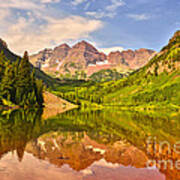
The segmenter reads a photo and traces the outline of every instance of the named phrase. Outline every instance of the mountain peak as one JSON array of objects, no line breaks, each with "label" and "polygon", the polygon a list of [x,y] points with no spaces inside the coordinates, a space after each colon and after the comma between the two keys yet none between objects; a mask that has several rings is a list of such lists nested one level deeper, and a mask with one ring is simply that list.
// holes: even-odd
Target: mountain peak
[{"label": "mountain peak", "polygon": [[117,50],[118,51],[114,51],[110,52],[108,56],[115,55],[120,55],[121,53],[121,52]]},{"label": "mountain peak", "polygon": [[55,49],[59,48],[64,49],[70,49],[70,46],[68,44],[64,43],[65,44],[62,44],[56,47]]},{"label": "mountain peak", "polygon": [[0,38],[0,45],[7,49],[8,47],[6,42]]},{"label": "mountain peak", "polygon": [[148,65],[149,67],[147,72],[153,74],[157,75],[156,76],[162,73],[163,72],[170,73],[176,71],[180,69],[180,31],[177,31],[174,35],[169,41],[168,45],[167,45],[157,54],[152,59]]},{"label": "mountain peak", "polygon": [[175,32],[174,36],[170,39],[170,43],[178,41],[179,43],[180,41],[180,30],[176,31],[178,32]]},{"label": "mountain peak", "polygon": [[169,50],[173,47],[175,46],[178,47],[176,46],[180,47],[180,30],[179,30],[175,32],[173,36],[169,41],[168,45],[167,45],[164,47],[163,48],[161,51],[162,54],[164,51],[168,51]]},{"label": "mountain peak", "polygon": [[80,42],[80,44],[89,45],[91,44],[87,42],[88,41],[83,40]]},{"label": "mountain peak", "polygon": [[180,30],[179,30],[175,32],[173,37],[175,37],[180,36]]},{"label": "mountain peak", "polygon": [[84,40],[74,45],[73,48],[74,49],[86,50],[87,51],[98,52],[96,48],[92,45],[91,44]]}]

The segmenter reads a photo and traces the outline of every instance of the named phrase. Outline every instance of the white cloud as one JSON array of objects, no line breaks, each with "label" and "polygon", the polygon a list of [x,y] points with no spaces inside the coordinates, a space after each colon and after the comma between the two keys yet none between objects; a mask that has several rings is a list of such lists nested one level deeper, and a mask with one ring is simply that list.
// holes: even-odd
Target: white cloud
[{"label": "white cloud", "polygon": [[111,2],[112,4],[106,7],[106,10],[109,11],[115,11],[118,7],[126,5],[125,4],[125,2],[121,0],[111,0]]},{"label": "white cloud", "polygon": [[151,18],[149,15],[143,14],[128,14],[128,17],[133,19],[137,21],[142,21],[147,20]]},{"label": "white cloud", "polygon": [[41,3],[57,3],[61,1],[62,0],[41,0]]},{"label": "white cloud", "polygon": [[76,6],[85,2],[87,1],[85,0],[73,0],[72,3],[72,5]]},{"label": "white cloud", "polygon": [[85,6],[84,8],[85,12],[89,7],[91,4],[89,1]]},{"label": "white cloud", "polygon": [[177,26],[180,26],[180,22],[175,22],[176,27]]},{"label": "white cloud", "polygon": [[122,0],[111,0],[111,4],[105,7],[105,10],[91,11],[86,12],[86,15],[93,17],[97,18],[95,19],[100,19],[106,17],[112,18],[116,16],[117,12],[116,11],[118,7],[126,5],[124,4],[126,3]]},{"label": "white cloud", "polygon": [[7,26],[7,31],[3,33],[3,37],[7,42],[10,46],[12,50],[20,54],[21,54],[25,51],[23,50],[27,50],[31,53],[37,52],[41,49],[54,46],[62,42],[76,40],[82,38],[88,38],[92,32],[96,31],[97,30],[103,26],[102,22],[98,20],[92,20],[77,16],[73,16],[62,19],[45,18],[49,20],[48,21],[47,23],[39,26],[38,27],[34,25],[34,23],[33,18],[29,18],[28,20],[24,18],[20,18],[13,24],[8,27]]},{"label": "white cloud", "polygon": [[43,26],[45,34],[49,34],[51,33],[58,36],[60,35],[60,39],[77,39],[81,37],[88,37],[89,33],[93,32],[98,29],[102,27],[102,22],[97,20],[91,20],[78,16],[73,16],[63,19],[56,20],[54,19],[49,20],[49,22],[45,29]]},{"label": "white cloud", "polygon": [[10,11],[6,9],[1,9],[0,7],[0,13],[1,11],[0,16],[0,21],[4,21],[6,17],[8,17],[10,15]]},{"label": "white cloud", "polygon": [[[97,166],[111,168],[111,169],[114,168],[118,168],[119,166],[119,164],[117,163],[113,164],[115,163],[110,163],[106,162],[106,160],[105,159],[101,159],[101,160],[94,162],[92,166],[90,167]],[[90,169],[90,168],[89,167],[89,169]]]},{"label": "white cloud", "polygon": [[100,19],[106,17],[112,18],[117,14],[114,12],[108,12],[108,13],[101,11],[96,11],[98,12],[94,11],[90,11],[86,12],[86,15],[93,17],[97,19]]},{"label": "white cloud", "polygon": [[[45,5],[43,5],[44,3],[59,2],[59,0],[31,0],[33,1],[25,0],[10,0],[1,2],[0,9],[0,25],[1,23],[0,34],[1,38],[5,40],[9,46],[11,50],[19,54],[23,54],[24,51],[27,50],[31,53],[37,52],[38,50],[49,47],[53,47],[63,42],[70,41],[70,42],[75,41],[78,39],[86,38],[90,38],[92,33],[99,29],[103,27],[102,21],[83,17],[79,16],[65,16],[60,12],[58,12],[59,17],[53,15],[53,9],[51,9]],[[24,9],[23,13],[17,10]]]},{"label": "white cloud", "polygon": [[124,50],[124,48],[119,46],[115,46],[117,47],[106,48],[102,48],[99,50],[103,52],[107,55],[112,52],[120,51],[120,52]]},{"label": "white cloud", "polygon": [[22,9],[28,9],[30,10],[35,9],[39,9],[43,7],[41,5],[34,1],[22,0],[15,0],[17,1],[12,0],[8,0],[6,1],[0,1],[0,8],[7,8]]},{"label": "white cloud", "polygon": [[5,0],[7,1],[3,0],[0,0],[0,8],[3,9],[10,9],[8,8],[15,9],[31,10],[45,9],[44,4],[47,3],[56,3],[62,1],[60,0],[30,0],[32,1],[28,0]]}]

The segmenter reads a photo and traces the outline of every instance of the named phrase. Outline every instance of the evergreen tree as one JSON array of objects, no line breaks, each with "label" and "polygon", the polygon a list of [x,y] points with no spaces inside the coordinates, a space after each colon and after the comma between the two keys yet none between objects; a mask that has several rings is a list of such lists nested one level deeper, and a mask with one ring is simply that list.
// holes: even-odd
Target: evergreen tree
[{"label": "evergreen tree", "polygon": [[15,91],[16,91],[14,86],[15,82],[14,66],[13,66],[14,64],[13,62],[13,64],[9,64],[5,69],[5,71],[1,81],[1,87],[0,89],[2,97],[8,100],[9,101],[14,101],[15,99]]},{"label": "evergreen tree", "polygon": [[31,87],[31,67],[29,61],[29,59],[27,51],[24,54],[24,55],[19,64],[18,71],[18,85],[23,87],[28,88],[30,85]]},{"label": "evergreen tree", "polygon": [[0,54],[0,83],[5,70],[5,68],[9,63],[9,62],[5,56],[4,55],[3,50]]},{"label": "evergreen tree", "polygon": [[25,51],[24,56],[21,60],[17,59],[15,62],[11,62],[5,58],[3,54],[1,52],[0,57],[0,102],[2,105],[2,99],[4,99],[12,102],[13,103],[22,107],[38,106],[42,106],[43,104],[43,82],[35,79],[35,73],[33,69],[30,64],[28,55],[27,51],[26,53]]},{"label": "evergreen tree", "polygon": [[16,79],[17,79],[16,84],[16,103],[22,106],[26,103],[26,99],[23,98],[26,98],[28,96],[29,92],[31,92],[33,88],[32,86],[31,77],[31,69],[29,61],[29,59],[27,51],[24,54],[23,58],[21,59],[19,63],[17,76]]}]

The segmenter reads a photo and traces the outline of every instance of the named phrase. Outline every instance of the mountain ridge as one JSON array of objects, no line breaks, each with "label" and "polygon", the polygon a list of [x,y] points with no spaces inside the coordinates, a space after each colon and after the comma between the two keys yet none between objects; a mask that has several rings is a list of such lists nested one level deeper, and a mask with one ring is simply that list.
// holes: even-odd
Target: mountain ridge
[{"label": "mountain ridge", "polygon": [[52,74],[50,73],[59,74],[76,74],[77,71],[84,71],[89,77],[93,73],[105,69],[115,69],[120,70],[124,69],[125,70],[134,69],[134,70],[139,68],[146,64],[151,56],[155,53],[155,51],[143,48],[136,50],[128,50],[120,52],[121,51],[112,52],[107,55],[94,47],[93,45],[83,40],[83,41],[79,42],[71,47],[69,45],[65,44],[60,45],[48,51],[45,49],[36,54],[35,54],[30,57],[30,60],[35,66],[39,59],[41,66],[39,67],[46,72]]}]

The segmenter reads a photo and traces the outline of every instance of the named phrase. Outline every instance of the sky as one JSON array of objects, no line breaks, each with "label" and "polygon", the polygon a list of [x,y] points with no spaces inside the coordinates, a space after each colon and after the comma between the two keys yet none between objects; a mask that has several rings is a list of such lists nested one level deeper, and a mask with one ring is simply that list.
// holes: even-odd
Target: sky
[{"label": "sky", "polygon": [[32,54],[46,48],[52,48],[63,43],[67,43],[72,45],[82,40],[85,40],[93,44],[97,48],[106,53],[117,50],[147,48],[159,51],[163,46],[167,44],[169,39],[174,33],[176,31],[180,29],[180,0],[0,0],[0,38],[6,41],[10,49],[21,56],[26,49],[31,54]]}]

